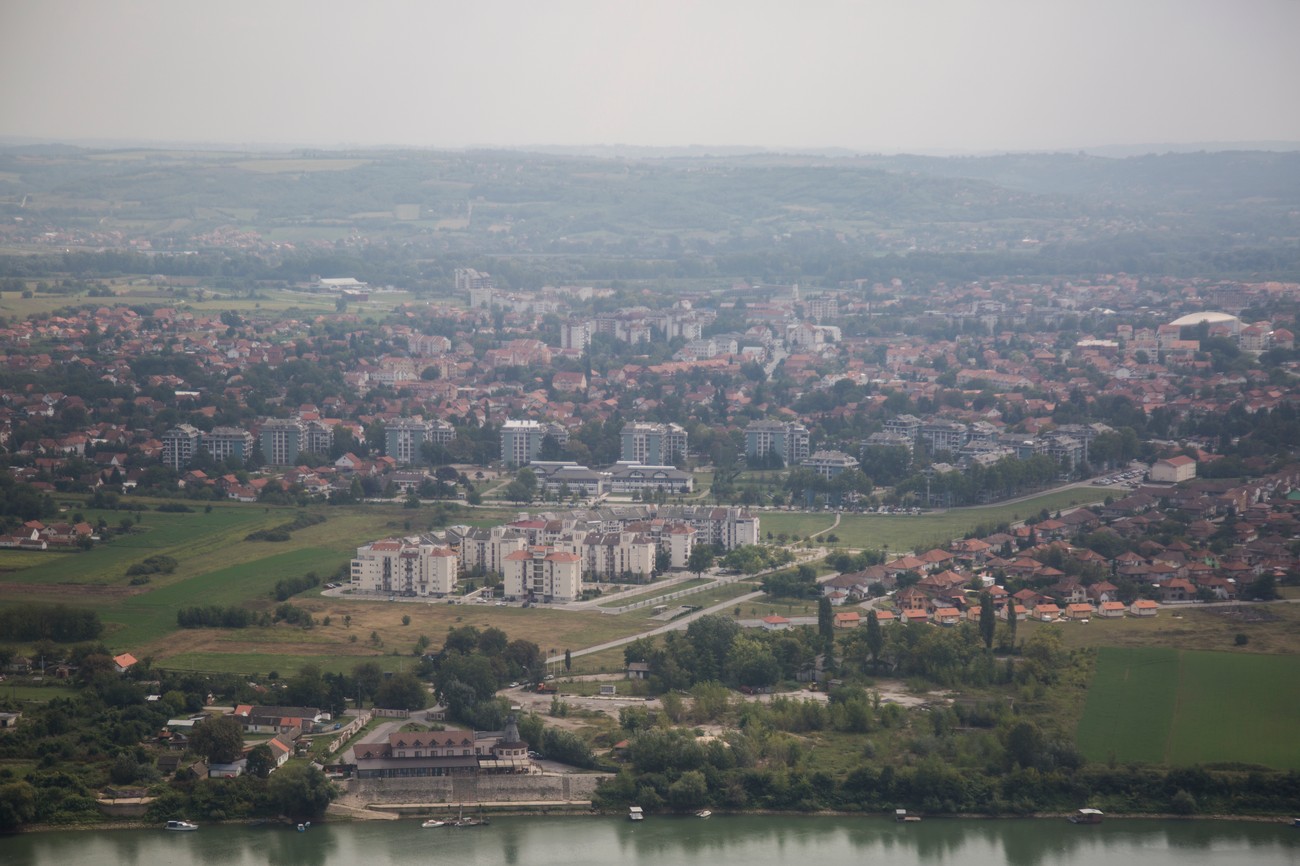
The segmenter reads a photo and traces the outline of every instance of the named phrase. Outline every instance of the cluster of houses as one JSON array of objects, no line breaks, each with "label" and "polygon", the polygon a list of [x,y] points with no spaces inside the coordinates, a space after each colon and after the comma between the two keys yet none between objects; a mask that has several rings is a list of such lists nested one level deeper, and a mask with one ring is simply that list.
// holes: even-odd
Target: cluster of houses
[{"label": "cluster of houses", "polygon": [[245,705],[238,705],[231,715],[251,739],[245,743],[241,756],[233,761],[224,763],[197,761],[181,766],[181,757],[189,747],[193,729],[212,718],[208,713],[170,719],[157,738],[157,742],[166,752],[158,761],[159,771],[186,772],[197,778],[234,778],[246,772],[249,754],[257,745],[266,745],[271,751],[272,771],[282,766],[295,754],[299,740],[303,735],[323,732],[330,729],[331,716],[317,708]]},{"label": "cluster of houses", "polygon": [[[1265,574],[1280,578],[1297,569],[1292,540],[1300,534],[1300,467],[1293,467],[1246,484],[1231,485],[1211,498],[1224,510],[1212,521],[1204,517],[1188,524],[1187,536],[1162,545],[1148,534],[1167,519],[1153,497],[1143,512],[1105,519],[1109,506],[1076,509],[1060,516],[985,537],[956,540],[946,549],[934,549],[833,578],[822,584],[823,592],[836,607],[859,602],[900,586],[893,594],[893,610],[877,610],[879,621],[931,622],[942,626],[980,618],[979,595],[988,592],[1000,618],[1005,620],[1013,609],[1018,618],[1047,622],[1129,616],[1154,617],[1162,605],[1207,601],[1235,601],[1247,586]],[[1131,546],[1109,559],[1069,540],[1099,530],[1130,542]],[[1089,582],[1046,563],[1051,561],[1092,567]],[[1000,575],[1026,587],[1010,593],[996,582]],[[861,616],[837,616],[837,625],[858,624]],[[1231,545],[1204,546],[1211,536],[1231,540]],[[1180,492],[1197,502],[1208,493],[1193,489]],[[1163,507],[1177,508],[1177,498]]]},{"label": "cluster of houses", "polygon": [[43,550],[71,548],[94,538],[94,528],[84,521],[73,524],[61,522],[46,524],[39,520],[31,520],[25,522],[15,530],[7,534],[0,534],[0,549]]}]

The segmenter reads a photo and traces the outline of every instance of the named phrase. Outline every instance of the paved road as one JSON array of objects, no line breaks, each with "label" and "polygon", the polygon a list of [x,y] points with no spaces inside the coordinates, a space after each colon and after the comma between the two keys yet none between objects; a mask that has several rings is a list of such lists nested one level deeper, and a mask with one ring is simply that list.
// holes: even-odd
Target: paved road
[{"label": "paved road", "polygon": [[[635,635],[610,641],[586,648],[570,651],[573,658],[623,646],[641,638],[662,634],[672,631],[684,630],[690,623],[706,615],[726,611],[751,600],[765,596],[761,590],[732,598],[703,609],[690,613],[667,624]],[[819,584],[839,575],[839,572],[833,572],[818,578]],[[562,663],[565,658],[561,655],[546,659],[548,664]]]}]

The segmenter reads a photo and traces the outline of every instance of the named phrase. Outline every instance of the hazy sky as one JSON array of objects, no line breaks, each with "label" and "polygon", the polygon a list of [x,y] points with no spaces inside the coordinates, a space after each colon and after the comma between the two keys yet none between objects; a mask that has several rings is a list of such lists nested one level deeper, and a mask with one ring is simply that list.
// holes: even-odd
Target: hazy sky
[{"label": "hazy sky", "polygon": [[0,136],[67,140],[94,139],[336,145],[740,145],[943,151],[1069,148],[1110,144],[1300,139],[1300,2],[1294,0],[862,0],[851,2],[735,0],[473,0],[402,2],[238,0],[0,0]]}]

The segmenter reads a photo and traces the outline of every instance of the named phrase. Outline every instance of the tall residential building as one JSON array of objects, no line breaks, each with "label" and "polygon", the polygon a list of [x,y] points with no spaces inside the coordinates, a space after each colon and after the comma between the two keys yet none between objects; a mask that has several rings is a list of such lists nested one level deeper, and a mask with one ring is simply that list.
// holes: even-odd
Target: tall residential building
[{"label": "tall residential building", "polygon": [[521,598],[549,602],[565,602],[580,599],[582,591],[582,559],[578,554],[545,546],[538,546],[517,551],[505,557],[503,581],[503,594],[509,598]]},{"label": "tall residential building", "polygon": [[290,466],[295,464],[299,453],[306,450],[304,423],[296,419],[270,419],[262,425],[260,442],[263,455],[268,465]]},{"label": "tall residential building", "polygon": [[248,430],[236,427],[220,426],[203,435],[203,445],[215,461],[222,461],[232,457],[245,462],[253,450],[254,438]]},{"label": "tall residential building", "polygon": [[334,439],[334,429],[323,420],[315,419],[302,423],[303,435],[300,441],[300,450],[319,455],[328,455],[333,447]]},{"label": "tall residential building", "polygon": [[454,274],[456,291],[466,291],[477,288],[493,288],[493,282],[490,274],[486,272],[480,272],[471,268],[457,268]]},{"label": "tall residential building", "polygon": [[458,555],[452,548],[433,544],[423,539],[408,539],[388,538],[359,547],[351,565],[351,584],[361,591],[387,593],[423,597],[448,595],[455,589],[458,572]]},{"label": "tall residential building", "polygon": [[449,423],[439,420],[427,421],[418,417],[393,419],[385,425],[386,454],[401,464],[409,464],[423,462],[421,447],[426,442],[444,444],[455,439],[455,429]]},{"label": "tall residential building", "polygon": [[686,458],[688,433],[678,424],[665,424],[637,422],[625,424],[621,432],[621,450],[620,461],[660,466],[672,465]]},{"label": "tall residential building", "polygon": [[540,422],[532,420],[520,420],[508,419],[503,424],[501,430],[501,459],[507,466],[518,467],[526,465],[540,455],[543,439],[548,435],[552,436],[562,445],[567,444],[569,432],[557,424]]},{"label": "tall residential building", "polygon": [[180,424],[164,432],[162,437],[163,447],[163,462],[173,469],[179,471],[189,465],[202,440],[202,433],[196,428],[188,424]]},{"label": "tall residential building", "polygon": [[809,431],[805,426],[796,422],[762,421],[753,421],[746,428],[746,454],[749,459],[760,460],[773,452],[780,455],[786,466],[794,466],[809,456]]},{"label": "tall residential building", "polygon": [[585,354],[590,345],[591,337],[591,327],[589,321],[568,321],[561,323],[560,331],[561,349],[575,349]]}]

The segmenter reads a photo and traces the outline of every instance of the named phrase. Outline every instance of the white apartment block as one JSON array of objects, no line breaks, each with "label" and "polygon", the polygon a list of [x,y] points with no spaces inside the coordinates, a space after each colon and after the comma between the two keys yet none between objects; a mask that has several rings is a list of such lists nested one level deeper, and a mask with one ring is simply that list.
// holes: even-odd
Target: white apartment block
[{"label": "white apartment block", "polygon": [[459,557],[455,550],[416,539],[388,538],[359,547],[351,565],[351,585],[364,592],[377,592],[420,597],[440,597],[453,593],[457,582]]},{"label": "white apartment block", "polygon": [[506,557],[503,578],[503,593],[507,598],[549,602],[567,602],[581,599],[582,581],[581,557],[574,553],[545,546],[520,549]]}]

